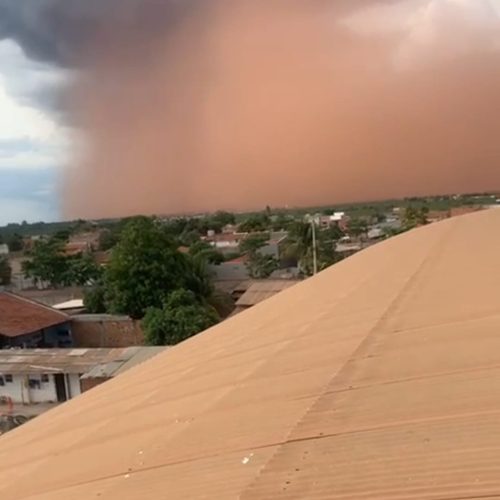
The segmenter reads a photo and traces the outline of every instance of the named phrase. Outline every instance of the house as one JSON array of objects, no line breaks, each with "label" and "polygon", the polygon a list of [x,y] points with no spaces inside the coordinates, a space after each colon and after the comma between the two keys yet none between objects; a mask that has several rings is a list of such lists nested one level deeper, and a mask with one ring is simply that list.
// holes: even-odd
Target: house
[{"label": "house", "polygon": [[244,255],[217,265],[212,264],[208,266],[208,270],[213,277],[214,281],[219,282],[228,281],[235,282],[233,281],[240,282],[249,279],[249,273],[247,265],[248,259],[247,255]]},{"label": "house", "polygon": [[71,328],[73,343],[74,347],[98,347],[113,348],[143,345],[145,341],[140,321],[134,320],[127,316],[107,314],[76,314],[71,316]]},{"label": "house", "polygon": [[383,228],[381,227],[372,227],[372,228],[368,230],[367,235],[368,239],[371,240],[379,240],[384,238],[385,236],[385,232]]},{"label": "house", "polygon": [[3,256],[5,256],[9,254],[9,248],[7,244],[0,244],[0,257]]},{"label": "house", "polygon": [[163,351],[167,347],[132,347],[117,349],[18,349],[0,350],[0,397],[7,398],[14,403],[28,405],[36,403],[59,403],[71,399],[92,388],[112,378]]},{"label": "house", "polygon": [[264,246],[257,251],[263,255],[268,255],[273,257],[277,260],[280,260],[283,252],[284,245],[288,238],[288,232],[271,232],[269,235],[269,239]]},{"label": "house", "polygon": [[248,235],[248,233],[229,233],[215,234],[212,230],[207,236],[202,239],[207,242],[220,252],[226,254],[238,252],[240,244]]},{"label": "house", "polygon": [[70,319],[68,315],[42,304],[8,292],[0,292],[0,348],[19,347],[27,348],[40,347],[67,347],[72,345]]},{"label": "house", "polygon": [[246,290],[236,302],[236,308],[232,315],[239,313],[256,305],[263,301],[268,299],[281,292],[299,283],[302,280],[272,279],[268,279],[266,280],[258,280],[252,281]]}]

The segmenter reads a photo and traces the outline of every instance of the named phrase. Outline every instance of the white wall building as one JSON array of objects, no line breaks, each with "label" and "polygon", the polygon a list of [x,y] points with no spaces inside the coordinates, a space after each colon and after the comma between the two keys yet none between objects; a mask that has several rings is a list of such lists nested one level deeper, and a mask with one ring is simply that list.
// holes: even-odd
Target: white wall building
[{"label": "white wall building", "polygon": [[0,396],[6,397],[11,399],[13,403],[22,404],[51,403],[62,402],[77,396],[81,393],[80,379],[80,375],[76,373],[66,374],[34,374],[36,373],[25,374],[15,373],[11,374],[5,373],[0,376]]},{"label": "white wall building", "polygon": [[89,389],[119,374],[133,366],[156,355],[166,349],[166,347],[146,347],[139,346],[127,348],[49,349],[8,349],[0,350],[0,399],[6,399],[16,404],[59,403],[74,398]]}]

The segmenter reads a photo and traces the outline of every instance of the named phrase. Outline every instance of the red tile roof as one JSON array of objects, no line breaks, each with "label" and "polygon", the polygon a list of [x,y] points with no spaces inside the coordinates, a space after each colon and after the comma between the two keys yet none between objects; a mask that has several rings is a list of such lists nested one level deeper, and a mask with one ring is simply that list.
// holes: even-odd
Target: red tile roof
[{"label": "red tile roof", "polygon": [[5,292],[0,292],[0,335],[8,337],[15,337],[36,332],[42,329],[57,325],[68,321],[68,316],[51,308],[25,298]]}]

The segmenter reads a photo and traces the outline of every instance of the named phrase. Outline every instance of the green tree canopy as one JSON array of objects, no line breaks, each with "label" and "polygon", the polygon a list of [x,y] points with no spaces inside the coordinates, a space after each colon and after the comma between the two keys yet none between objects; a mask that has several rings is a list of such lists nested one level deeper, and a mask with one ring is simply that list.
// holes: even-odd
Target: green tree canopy
[{"label": "green tree canopy", "polygon": [[171,292],[183,288],[190,290],[198,297],[202,298],[210,294],[211,288],[208,278],[204,272],[202,263],[197,263],[188,255],[184,255],[177,250],[176,243],[162,224],[155,220],[145,217],[138,217],[129,222],[122,232],[119,243],[115,247],[109,264],[105,273],[104,285],[106,292],[106,301],[111,312],[127,314],[136,319],[142,318],[149,307],[161,308]]},{"label": "green tree canopy", "polygon": [[212,246],[208,243],[204,241],[199,240],[190,246],[189,251],[190,255],[196,258],[200,258],[204,259],[207,263],[216,265],[221,264],[224,260],[224,256]]},{"label": "green tree canopy", "polygon": [[[297,222],[292,226],[286,246],[285,251],[286,259],[298,265],[300,272],[307,276],[313,275],[313,241],[312,224],[305,222]],[[321,229],[316,226],[316,253],[318,270],[322,270],[340,260],[340,256],[335,251],[335,243],[343,234],[336,226],[326,229]]]},{"label": "green tree canopy", "polygon": [[17,233],[15,233],[8,238],[7,237],[6,242],[11,252],[17,252],[23,250],[24,245],[22,236]]},{"label": "green tree canopy", "polygon": [[214,308],[199,301],[193,292],[185,290],[176,290],[168,295],[162,307],[158,308],[149,308],[142,322],[145,334],[146,342],[149,345],[174,345],[216,324],[219,320],[218,315]]},{"label": "green tree canopy", "polygon": [[54,287],[62,286],[83,285],[97,281],[101,275],[101,269],[90,255],[86,254],[70,255],[72,256],[65,255],[64,249],[67,235],[59,233],[49,239],[36,241],[32,250],[29,254],[29,260],[23,261],[23,271],[26,277],[34,279],[35,282],[45,282]]},{"label": "green tree canopy", "polygon": [[257,214],[248,217],[239,227],[240,232],[260,232],[268,230],[271,225],[270,217],[265,213]]},{"label": "green tree canopy", "polygon": [[429,210],[427,206],[422,206],[418,207],[416,206],[410,205],[404,210],[403,223],[403,227],[406,229],[411,229],[418,226],[425,225],[429,223],[428,218]]},{"label": "green tree canopy", "polygon": [[248,256],[247,267],[250,277],[257,279],[263,279],[269,277],[279,267],[279,263],[274,256],[266,254],[260,251],[267,243],[269,240],[269,234],[265,233],[259,233],[257,234],[251,234],[240,243],[240,252]]}]

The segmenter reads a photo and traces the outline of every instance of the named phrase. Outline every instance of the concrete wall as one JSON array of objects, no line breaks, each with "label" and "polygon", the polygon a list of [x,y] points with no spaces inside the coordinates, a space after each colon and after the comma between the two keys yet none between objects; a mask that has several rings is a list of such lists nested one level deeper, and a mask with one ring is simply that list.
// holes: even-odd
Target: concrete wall
[{"label": "concrete wall", "polygon": [[77,347],[105,347],[109,348],[118,347],[125,347],[139,345],[144,345],[144,336],[139,321],[135,321],[129,318],[116,318],[118,317],[107,318],[106,315],[80,315],[73,318],[71,325],[73,344]]},{"label": "concrete wall", "polygon": [[66,376],[67,386],[68,399],[71,399],[81,394],[82,390],[81,389],[80,376],[77,374],[70,374]]},{"label": "concrete wall", "polygon": [[[57,395],[54,374],[48,374],[48,382],[42,382],[42,374],[32,374],[28,375],[16,374],[12,375],[12,382],[5,382],[5,373],[3,376],[5,383],[4,386],[0,386],[0,396],[6,396],[11,398],[14,403],[23,404],[50,403],[57,402]],[[71,399],[81,394],[80,377],[78,374],[67,374],[65,377],[66,391],[67,399]],[[30,387],[29,379],[39,381],[39,387]]]},{"label": "concrete wall", "polygon": [[[41,382],[41,375],[32,375],[12,374],[13,380],[12,382],[5,382],[5,386],[0,386],[0,396],[6,396],[11,398],[14,403],[24,404],[39,403],[56,402],[57,398],[54,379],[53,375],[49,375],[49,382]],[[30,388],[28,379],[38,380],[40,384],[39,388]],[[4,380],[5,378],[5,374],[3,374]]]}]

